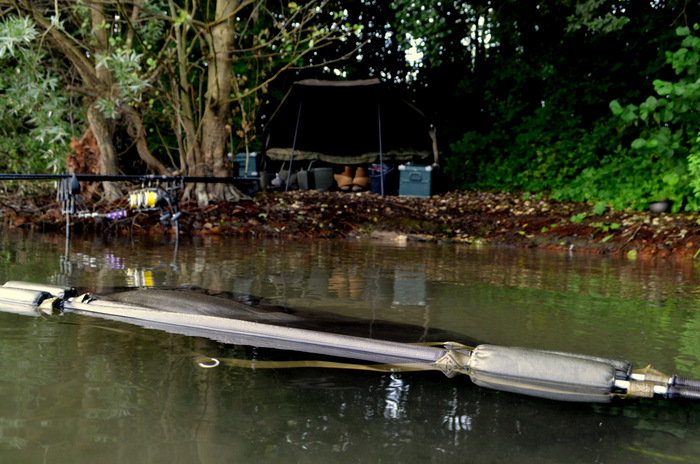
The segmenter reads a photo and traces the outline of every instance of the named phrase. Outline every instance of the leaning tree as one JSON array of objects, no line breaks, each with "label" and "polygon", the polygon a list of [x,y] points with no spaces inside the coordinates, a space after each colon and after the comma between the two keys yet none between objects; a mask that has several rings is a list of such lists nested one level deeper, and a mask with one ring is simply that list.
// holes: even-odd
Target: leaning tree
[{"label": "leaning tree", "polygon": [[[35,44],[55,58],[49,62],[57,75],[64,76],[65,85],[55,91],[81,96],[80,112],[84,115],[99,150],[99,170],[101,174],[118,174],[121,154],[134,150],[151,172],[168,174],[172,168],[188,175],[223,177],[231,174],[227,154],[241,145],[247,146],[254,139],[254,121],[263,95],[270,83],[284,71],[305,66],[318,50],[357,33],[358,27],[347,23],[343,12],[329,11],[326,0],[284,5],[264,0],[5,0],[0,0],[0,12],[4,17],[29,18],[36,29]],[[208,191],[204,185],[197,185],[197,200],[203,204],[213,195],[239,196],[234,189]],[[121,194],[113,185],[105,184],[107,198],[114,199]]]}]

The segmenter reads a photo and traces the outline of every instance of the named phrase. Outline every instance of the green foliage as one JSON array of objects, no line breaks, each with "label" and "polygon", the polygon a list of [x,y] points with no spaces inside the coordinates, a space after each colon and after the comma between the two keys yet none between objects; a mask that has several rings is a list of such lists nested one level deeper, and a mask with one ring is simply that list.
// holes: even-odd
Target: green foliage
[{"label": "green foliage", "polygon": [[[591,50],[604,46],[605,34],[592,35],[585,32],[566,32],[566,18],[574,14],[575,10],[544,7],[534,10],[519,2],[506,2],[502,8],[492,14],[489,33],[493,38],[482,45],[470,41],[468,45],[477,47],[472,55],[476,66],[460,86],[469,97],[462,104],[466,110],[478,105],[481,111],[472,117],[470,130],[450,144],[450,155],[445,157],[445,171],[457,188],[475,188],[542,191],[562,188],[578,177],[583,168],[598,165],[602,153],[608,152],[615,144],[610,136],[615,134],[614,126],[602,118],[607,112],[606,92],[610,92],[616,77],[609,69],[620,69],[613,63],[617,57],[603,57],[595,61],[583,60],[573,50],[586,46]],[[475,77],[479,70],[479,52],[483,58],[484,72],[490,77],[481,83]],[[585,72],[589,79],[581,79]]]},{"label": "green foliage", "polygon": [[117,48],[108,54],[98,57],[96,68],[105,68],[109,69],[114,80],[113,91],[108,95],[97,98],[97,106],[107,118],[116,119],[120,113],[119,107],[124,104],[133,105],[140,101],[143,94],[150,86],[142,69],[141,63],[143,56],[132,49]]},{"label": "green foliage", "polygon": [[600,202],[594,205],[593,210],[593,214],[596,215],[602,215],[607,211],[607,207],[604,203]]},{"label": "green foliage", "polygon": [[[688,159],[688,169],[690,173],[691,177],[691,186],[694,194],[696,198],[700,197],[700,148],[697,148],[689,154]],[[699,132],[696,139],[696,147],[700,147],[700,132]]]},{"label": "green foliage", "polygon": [[[673,106],[668,112],[675,110],[681,127],[678,131],[680,138],[684,136],[688,147],[688,168],[690,175],[690,182],[695,198],[700,200],[700,50],[700,37],[692,36],[688,28],[679,28],[678,34],[685,37],[682,44],[682,48],[667,56],[668,61],[672,64],[675,72],[682,77],[676,82],[655,81],[654,85],[658,93],[663,93],[673,97]],[[700,27],[697,23],[694,27],[695,31],[699,31]]]},{"label": "green foliage", "polygon": [[[141,103],[147,93],[154,88],[150,81],[160,64],[153,51],[162,45],[165,37],[167,24],[162,15],[162,11],[167,11],[167,3],[159,0],[145,0],[140,4],[137,22],[127,22],[119,19],[122,13],[114,11],[112,21],[103,25],[109,33],[107,49],[94,51],[95,57],[95,70],[108,70],[112,84],[111,89],[97,98],[96,106],[107,118],[116,119],[122,114],[120,108],[124,105],[136,106]],[[77,36],[87,38],[88,42],[94,31],[89,18],[90,12],[81,1],[74,6],[75,15],[84,18]],[[151,98],[148,103],[152,104]]]},{"label": "green foliage", "polygon": [[584,213],[586,212],[582,213],[579,213],[572,215],[571,220],[570,218],[571,222],[573,222],[579,224],[588,216],[588,213]]},{"label": "green foliage", "polygon": [[0,61],[7,55],[14,57],[15,53],[22,54],[28,45],[37,37],[38,33],[34,25],[29,18],[20,18],[10,17],[0,24]]},{"label": "green foliage", "polygon": [[584,168],[577,177],[567,184],[552,190],[551,197],[558,200],[587,201],[594,199],[610,204],[616,209],[628,208],[646,209],[649,202],[664,199],[674,200],[674,211],[678,211],[685,205],[686,209],[696,209],[699,203],[692,197],[688,179],[688,173],[685,160],[676,158],[660,158],[644,156],[635,156],[623,149],[615,154],[603,159],[599,165]]},{"label": "green foliage", "polygon": [[575,2],[575,13],[569,16],[568,20],[569,24],[567,30],[570,31],[576,31],[585,27],[592,31],[607,33],[619,30],[630,21],[629,17],[623,15],[615,14],[618,12],[605,11],[606,0],[583,0]]},{"label": "green foliage", "polygon": [[[581,121],[565,117],[552,110],[542,108],[529,117],[525,117],[509,131],[504,127],[486,134],[482,134],[474,131],[466,133],[461,140],[451,145],[452,155],[446,161],[445,170],[458,185],[490,189],[530,190],[535,191],[564,189],[579,178],[582,170],[598,165],[599,153],[608,149],[609,135],[612,131],[610,126],[600,123],[590,132],[583,131]],[[584,196],[584,201],[596,198]]]},{"label": "green foliage", "polygon": [[601,231],[605,233],[609,232],[611,230],[615,230],[620,228],[620,224],[615,222],[609,223],[597,222],[593,222],[588,225],[594,228],[593,235],[594,235]]},{"label": "green foliage", "polygon": [[621,123],[620,132],[635,134],[627,150],[617,150],[625,165],[619,167],[636,172],[634,185],[623,186],[631,191],[636,191],[640,200],[673,199],[675,211],[685,204],[685,209],[696,209],[700,200],[700,141],[697,136],[700,132],[700,63],[700,38],[693,36],[688,27],[678,27],[675,34],[683,39],[678,50],[665,52],[666,62],[673,68],[676,78],[672,80],[654,79],[653,84],[656,95],[649,96],[639,105],[629,104],[622,106],[617,99],[610,103],[611,112]]},{"label": "green foliage", "polygon": [[[451,143],[445,170],[458,188],[549,191],[553,199],[595,203],[620,209],[630,207],[646,210],[649,202],[662,199],[674,200],[674,210],[695,209],[700,205],[700,69],[698,55],[699,41],[688,28],[664,29],[656,10],[641,2],[621,16],[612,3],[605,0],[587,0],[573,4],[567,26],[557,29],[556,22],[560,14],[544,8],[535,13],[538,34],[519,49],[528,29],[523,26],[526,12],[521,12],[510,36],[499,36],[499,45],[487,53],[494,55],[510,40],[517,39],[502,63],[486,56],[500,68],[483,87],[483,108],[477,120],[485,123],[482,127],[470,130]],[[644,84],[653,80],[655,95],[649,96]],[[571,51],[576,49],[583,56],[596,56],[596,60],[582,60]],[[680,50],[663,53],[664,49],[678,47],[678,35],[682,38]],[[504,20],[497,27],[499,35],[508,29]],[[638,104],[620,103],[626,101],[642,101]]]},{"label": "green foliage", "polygon": [[59,171],[63,169],[63,161],[69,149],[70,131],[69,121],[77,116],[70,113],[71,109],[67,99],[60,90],[60,80],[47,65],[51,60],[36,47],[37,30],[29,18],[8,17],[0,23],[0,106],[0,171],[11,172],[34,172]]},{"label": "green foliage", "polygon": [[[472,42],[476,40],[489,43],[495,23],[495,12],[489,3],[482,5],[472,2],[457,1],[453,2],[419,2],[412,0],[393,0],[391,6],[396,12],[396,39],[405,51],[413,47],[424,56],[423,61],[416,66],[442,66],[455,61],[467,64],[473,51]],[[455,34],[462,34],[458,42],[461,46],[446,47],[445,43],[455,40]],[[471,47],[464,47],[468,42]]]},{"label": "green foliage", "polygon": [[629,104],[624,107],[615,99],[609,104],[614,116],[619,117],[623,124],[623,129],[630,127],[638,127],[642,129],[638,137],[632,141],[631,147],[634,152],[645,155],[670,157],[675,156],[686,156],[694,150],[694,136],[700,128],[700,116],[697,111],[700,106],[700,69],[697,64],[700,57],[700,38],[691,36],[688,28],[677,28],[677,35],[686,36],[677,52],[666,52],[667,63],[671,64],[679,79],[673,82],[659,79],[653,81],[654,89],[658,96],[650,96],[639,105]]}]

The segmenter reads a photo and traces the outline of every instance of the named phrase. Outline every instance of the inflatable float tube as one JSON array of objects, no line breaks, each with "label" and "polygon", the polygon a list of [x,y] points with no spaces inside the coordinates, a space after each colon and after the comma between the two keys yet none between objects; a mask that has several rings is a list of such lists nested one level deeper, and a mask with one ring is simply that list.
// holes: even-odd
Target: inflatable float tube
[{"label": "inflatable float tube", "polygon": [[399,366],[409,365],[427,370],[439,370],[449,377],[464,373],[478,386],[509,392],[562,401],[610,403],[614,398],[635,398],[700,399],[700,380],[665,375],[649,366],[641,370],[634,370],[628,361],[570,353],[483,344],[471,347],[448,341],[435,347],[313,330],[293,326],[303,321],[302,317],[282,311],[265,311],[250,305],[202,293],[167,290],[137,290],[113,293],[99,298],[88,293],[80,295],[72,288],[12,281],[0,286],[0,310],[25,315],[40,315],[56,317],[68,312],[88,316],[120,321],[144,327],[192,336],[204,337],[220,342],[303,352]]}]

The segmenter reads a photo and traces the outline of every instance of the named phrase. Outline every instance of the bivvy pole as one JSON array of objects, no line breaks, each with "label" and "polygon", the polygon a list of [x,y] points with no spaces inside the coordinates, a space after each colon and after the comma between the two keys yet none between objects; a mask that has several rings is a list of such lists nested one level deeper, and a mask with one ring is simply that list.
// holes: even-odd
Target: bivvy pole
[{"label": "bivvy pole", "polygon": [[649,367],[634,372],[628,361],[561,352],[483,344],[473,349],[449,342],[439,347],[418,345],[371,339],[206,315],[168,311],[167,307],[155,309],[116,301],[101,300],[88,295],[74,296],[74,289],[8,281],[0,290],[0,310],[27,315],[51,315],[68,311],[186,335],[205,337],[224,342],[334,356],[429,370],[440,370],[450,378],[459,373],[467,374],[476,385],[497,390],[562,401],[607,403],[617,397],[634,398],[700,399],[700,380],[665,375]]},{"label": "bivvy pole", "polygon": [[288,191],[291,178],[292,168],[293,158],[294,160],[295,149],[297,141],[297,137],[300,124],[300,120],[301,116],[303,99],[300,98],[298,113],[293,141],[291,155],[290,153],[289,169],[287,174],[287,178],[285,182],[285,192]]}]

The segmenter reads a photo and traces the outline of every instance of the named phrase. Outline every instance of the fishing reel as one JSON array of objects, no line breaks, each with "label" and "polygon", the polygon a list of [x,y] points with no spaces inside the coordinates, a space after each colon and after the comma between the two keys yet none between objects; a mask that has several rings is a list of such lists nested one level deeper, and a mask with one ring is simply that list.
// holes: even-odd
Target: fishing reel
[{"label": "fishing reel", "polygon": [[160,221],[163,226],[167,228],[170,224],[174,226],[179,230],[178,223],[181,213],[178,209],[177,198],[177,190],[182,186],[173,182],[173,185],[143,187],[130,193],[128,203],[129,208],[136,212],[142,212],[161,211]]},{"label": "fishing reel", "polygon": [[134,210],[139,212],[144,211],[152,211],[161,208],[168,203],[168,194],[164,189],[157,187],[153,188],[145,188],[129,193],[129,207]]},{"label": "fishing reel", "polygon": [[[178,240],[179,238],[179,225],[178,221],[182,214],[178,209],[177,191],[185,187],[183,178],[165,182],[161,179],[144,176],[137,179],[141,182],[141,188],[130,193],[128,197],[128,208],[136,212],[145,212],[160,211],[160,221],[164,228],[175,226]],[[127,210],[119,210],[106,213],[91,212],[80,194],[81,188],[77,177],[74,173],[72,176],[61,179],[57,189],[57,199],[61,204],[62,213],[67,219],[66,234],[70,234],[70,215],[82,218],[96,218],[100,217],[112,220],[120,219],[127,216]]]}]

